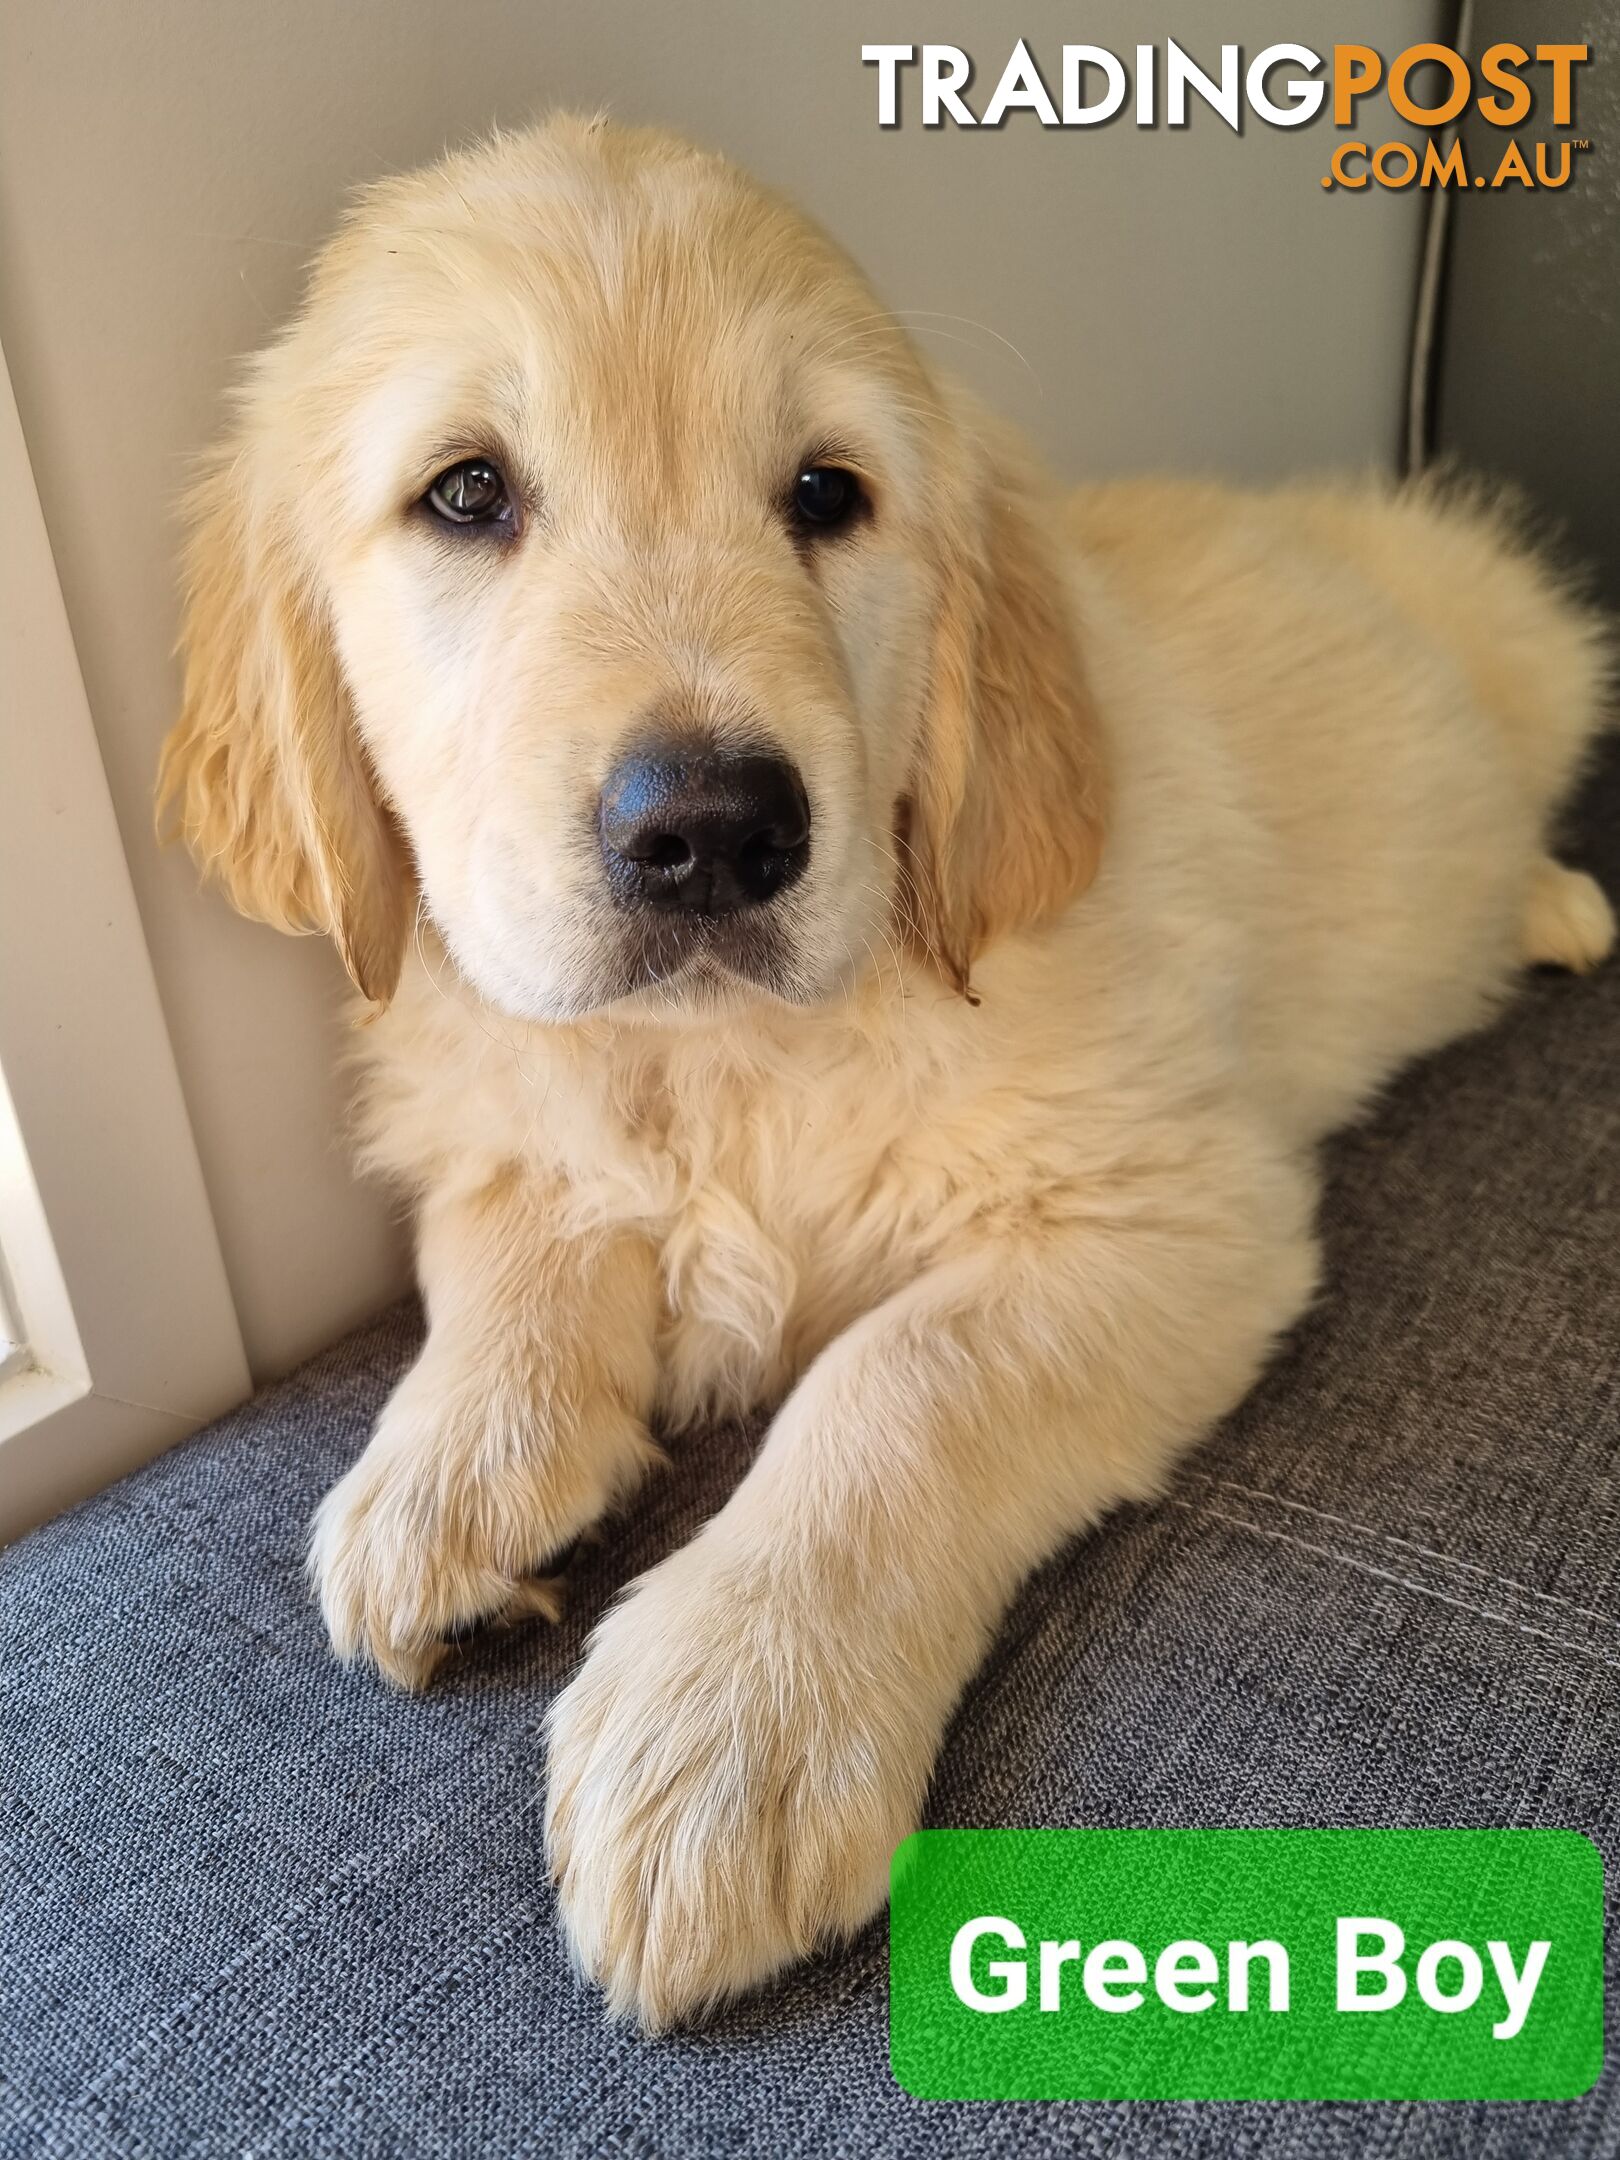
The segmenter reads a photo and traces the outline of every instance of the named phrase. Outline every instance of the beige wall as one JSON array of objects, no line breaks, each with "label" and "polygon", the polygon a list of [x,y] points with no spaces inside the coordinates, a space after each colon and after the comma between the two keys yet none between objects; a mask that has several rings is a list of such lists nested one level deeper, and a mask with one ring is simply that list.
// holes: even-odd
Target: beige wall
[{"label": "beige wall", "polygon": [[1165,463],[1271,476],[1303,465],[1384,463],[1394,454],[1419,215],[1417,198],[1323,192],[1327,130],[1249,127],[1241,140],[1205,111],[1184,131],[1043,132],[1020,115],[999,132],[878,132],[874,73],[858,63],[862,39],[962,43],[994,79],[1016,32],[1053,56],[1067,35],[1119,49],[1174,33],[1213,65],[1218,40],[1329,42],[1335,32],[1393,49],[1431,32],[1432,7],[1417,0],[1359,0],[1354,8],[1291,0],[1111,0],[998,8],[940,0],[566,0],[11,0],[0,14],[0,324],[249,1353],[260,1376],[278,1371],[404,1282],[402,1245],[381,1201],[350,1186],[337,1133],[335,965],[323,951],[238,922],[149,838],[152,763],[174,699],[171,505],[189,457],[209,436],[233,356],[263,338],[294,303],[302,265],[351,183],[558,100],[674,124],[727,149],[798,196],[862,256],[895,306],[936,312],[929,349],[968,372],[1072,474]]}]

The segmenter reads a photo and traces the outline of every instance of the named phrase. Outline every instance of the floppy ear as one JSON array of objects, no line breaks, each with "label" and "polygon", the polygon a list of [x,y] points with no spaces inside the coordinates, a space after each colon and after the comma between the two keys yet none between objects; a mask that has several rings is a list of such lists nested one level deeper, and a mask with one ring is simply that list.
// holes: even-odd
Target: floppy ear
[{"label": "floppy ear", "polygon": [[191,498],[181,647],[185,659],[183,709],[163,748],[157,793],[160,826],[171,823],[241,911],[286,931],[330,933],[351,977],[367,998],[386,1004],[397,984],[412,909],[409,853],[382,803],[359,738],[321,599],[298,574],[296,552],[284,520],[257,499],[246,451],[235,451],[219,461]]},{"label": "floppy ear", "polygon": [[1101,854],[1105,797],[1102,745],[1046,512],[1012,452],[973,444],[963,459],[972,477],[964,498],[942,521],[939,593],[928,704],[901,831],[914,921],[905,926],[960,993],[970,995],[970,971],[977,954],[996,937],[1052,916],[1092,882]]}]

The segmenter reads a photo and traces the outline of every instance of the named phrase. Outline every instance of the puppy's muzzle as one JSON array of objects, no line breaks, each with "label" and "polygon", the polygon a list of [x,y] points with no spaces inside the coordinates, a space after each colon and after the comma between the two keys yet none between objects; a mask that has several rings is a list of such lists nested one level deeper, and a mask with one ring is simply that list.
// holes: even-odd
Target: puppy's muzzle
[{"label": "puppy's muzzle", "polygon": [[629,755],[609,776],[600,796],[598,823],[602,855],[611,891],[621,904],[716,918],[761,907],[791,886],[802,874],[809,856],[810,814],[804,788],[792,764],[769,753],[654,748]]}]

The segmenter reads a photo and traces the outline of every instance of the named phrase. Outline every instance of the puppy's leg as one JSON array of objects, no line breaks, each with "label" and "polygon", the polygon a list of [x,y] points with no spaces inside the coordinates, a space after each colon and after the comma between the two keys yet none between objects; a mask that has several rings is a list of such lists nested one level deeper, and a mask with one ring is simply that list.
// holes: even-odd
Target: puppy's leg
[{"label": "puppy's leg", "polygon": [[1114,1215],[976,1249],[928,1273],[865,1317],[823,1353],[781,1412],[756,1463],[729,1503],[692,1543],[650,1572],[605,1620],[552,1718],[547,1834],[565,1922],[581,1967],[650,2029],[686,2019],[867,1919],[882,1903],[893,1846],[915,1826],[943,1731],[1009,1600],[1029,1569],[1123,1498],[1152,1493],[1171,1459],[1244,1394],[1315,1279],[1307,1177],[1257,1156],[1227,1183],[1242,1157],[1220,1134],[1159,1189],[1149,1172],[1121,1192]]},{"label": "puppy's leg", "polygon": [[1528,965],[1549,965],[1584,974],[1598,965],[1611,951],[1615,936],[1615,917],[1605,894],[1591,877],[1544,856],[1533,872],[1522,927],[1522,950]]},{"label": "puppy's leg", "polygon": [[387,1404],[367,1450],[323,1502],[315,1522],[309,1563],[334,1647],[342,1658],[364,1656],[400,1686],[421,1685],[441,1657],[446,1634],[473,1620],[556,1609],[534,1572],[631,1488],[655,1453],[644,1426],[655,1383],[656,1260],[651,1248],[629,1234],[561,1238],[549,1227],[545,1194],[515,1173],[477,1193],[429,1198],[421,1224],[420,1269],[429,1307],[429,1336],[421,1356]]}]

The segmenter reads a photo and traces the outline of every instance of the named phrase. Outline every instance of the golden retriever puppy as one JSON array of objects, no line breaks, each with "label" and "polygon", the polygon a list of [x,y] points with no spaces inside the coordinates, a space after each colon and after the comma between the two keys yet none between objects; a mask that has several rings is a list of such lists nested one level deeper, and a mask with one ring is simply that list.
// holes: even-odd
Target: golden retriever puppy
[{"label": "golden retriever puppy", "polygon": [[944,1728],[1021,1580],[1065,1539],[1141,1495],[1244,1394],[1313,1291],[1317,1144],[1411,1057],[1481,1023],[1526,961],[1591,966],[1613,935],[1603,896],[1546,852],[1547,824],[1600,720],[1602,636],[1489,509],[1368,485],[1255,492],[1158,482],[1052,495],[1015,445],[939,378],[830,240],[724,162],[663,136],[566,118],[371,189],[317,264],[301,316],[254,365],[192,511],[184,705],[161,777],[185,837],[246,913],[331,934],[372,1015],[361,1042],[367,1160],[415,1195],[430,1334],[365,1452],[319,1511],[310,1565],[336,1652],[417,1686],[459,1627],[548,1606],[544,1569],[660,1459],[649,1433],[776,1404],[760,1455],[725,1508],[608,1614],[551,1718],[547,1833],[565,1924],[583,1969],[650,2028],[692,2017],[875,1912],[894,1845],[916,1824]]}]

